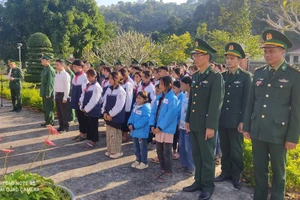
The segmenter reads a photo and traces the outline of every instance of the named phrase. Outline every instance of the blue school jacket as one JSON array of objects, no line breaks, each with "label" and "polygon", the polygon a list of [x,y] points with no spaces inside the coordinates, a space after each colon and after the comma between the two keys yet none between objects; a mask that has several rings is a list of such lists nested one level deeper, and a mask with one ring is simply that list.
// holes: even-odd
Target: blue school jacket
[{"label": "blue school jacket", "polygon": [[[150,120],[150,127],[153,127],[158,128],[164,133],[170,134],[174,134],[175,133],[178,122],[177,118],[178,112],[178,100],[176,96],[171,89],[165,95],[163,99],[162,94],[158,95],[151,111]],[[159,104],[159,100],[162,98],[161,104],[160,111],[157,110]]]},{"label": "blue school jacket", "polygon": [[80,108],[78,104],[82,93],[82,89],[88,82],[87,78],[86,77],[85,73],[81,72],[83,73],[77,73],[77,75],[75,75],[72,81],[72,87],[71,91],[72,91],[71,95],[71,99],[70,104],[71,108],[76,110],[80,110]]},{"label": "blue school jacket", "polygon": [[94,117],[99,118],[101,115],[101,99],[102,89],[98,82],[93,82],[95,83],[91,83],[87,84],[86,88],[84,89],[80,98],[81,106],[80,105],[81,110],[84,109],[89,117]]},{"label": "blue school jacket", "polygon": [[128,126],[131,125],[133,126],[134,130],[130,131],[132,132],[130,133],[133,138],[148,138],[149,132],[149,122],[151,111],[150,103],[146,103],[146,104],[140,106],[136,104],[135,104],[134,108],[131,113],[130,117],[128,121]]},{"label": "blue school jacket", "polygon": [[114,89],[113,86],[109,86],[103,98],[104,102],[103,103],[102,110],[102,114],[106,113],[108,114],[112,117],[112,121],[106,121],[106,124],[114,128],[119,129],[121,128],[121,124],[125,122],[125,110],[126,94],[125,90],[120,86],[115,87]]}]

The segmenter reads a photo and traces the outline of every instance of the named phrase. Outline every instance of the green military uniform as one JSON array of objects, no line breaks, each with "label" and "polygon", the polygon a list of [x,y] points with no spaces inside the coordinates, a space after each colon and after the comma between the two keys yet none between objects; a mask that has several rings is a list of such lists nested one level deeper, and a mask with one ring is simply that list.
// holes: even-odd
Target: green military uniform
[{"label": "green military uniform", "polygon": [[[41,78],[40,95],[42,97],[44,113],[45,120],[45,124],[42,125],[47,125],[54,124],[54,99],[53,101],[54,95],[53,93],[54,85],[55,72],[54,69],[49,65],[47,66],[45,66],[41,74]],[[47,55],[45,55],[41,58],[44,59],[50,60],[51,58],[51,56]],[[50,98],[45,98],[48,97]]]},{"label": "green military uniform", "polygon": [[[275,66],[266,65],[255,70],[254,76],[244,120],[244,131],[249,132],[252,140],[252,145],[254,170],[256,182],[254,200],[266,200],[268,195],[268,175],[269,161],[271,161],[271,165],[273,177],[271,195],[271,200],[283,200],[285,191],[285,178],[286,156],[287,151],[285,147],[285,142],[298,143],[300,130],[300,76],[300,72],[289,65],[283,60],[282,64]],[[272,30],[268,30],[263,33],[263,38],[265,42],[264,48],[271,47],[280,47],[287,49],[292,46],[291,42],[282,33]]]},{"label": "green military uniform", "polygon": [[[225,94],[222,108],[220,117],[219,128],[219,132],[220,142],[222,153],[222,168],[221,166],[222,171],[221,175],[214,181],[222,181],[226,179],[232,179],[235,187],[239,188],[239,185],[240,175],[243,170],[243,157],[242,152],[243,134],[238,132],[238,127],[240,123],[243,123],[248,98],[251,85],[251,73],[244,70],[238,67],[236,71],[232,72],[229,70],[227,70],[222,73],[225,83]],[[242,48],[239,44],[233,42],[226,45],[225,50],[225,55],[231,55],[236,56],[242,59],[245,58],[245,54]]]},{"label": "green military uniform", "polygon": [[[69,114],[69,118],[68,121],[71,122],[75,121],[76,116],[75,114],[75,110],[71,108],[70,104],[70,100],[68,103],[69,103],[68,110]],[[70,69],[66,70],[66,71],[70,76],[70,91],[69,96],[71,96],[72,92],[72,81],[75,76],[74,72]],[[69,65],[73,64],[70,61],[66,60],[66,64]]]},{"label": "green military uniform", "polygon": [[[215,136],[209,139],[205,140],[206,130],[208,128],[212,129],[216,132],[218,129],[219,116],[223,100],[224,92],[224,85],[222,75],[211,68],[211,66],[210,66],[202,73],[199,71],[195,72],[192,77],[192,81],[190,94],[186,117],[186,123],[189,123],[191,134],[192,149],[195,166],[195,185],[202,189],[202,192],[208,192],[212,194],[214,190],[215,161],[214,156],[214,152],[216,140]],[[202,40],[196,38],[195,50],[191,53],[201,53],[213,55],[216,51]]]},{"label": "green military uniform", "polygon": [[[22,109],[21,87],[22,88],[21,82],[23,78],[22,70],[17,67],[13,67],[15,68],[11,68],[10,75],[11,78],[13,78],[13,80],[10,80],[9,85],[10,90],[11,94],[12,103],[13,107],[13,111],[14,111],[20,112]],[[15,62],[10,60],[9,63],[13,63]]]}]

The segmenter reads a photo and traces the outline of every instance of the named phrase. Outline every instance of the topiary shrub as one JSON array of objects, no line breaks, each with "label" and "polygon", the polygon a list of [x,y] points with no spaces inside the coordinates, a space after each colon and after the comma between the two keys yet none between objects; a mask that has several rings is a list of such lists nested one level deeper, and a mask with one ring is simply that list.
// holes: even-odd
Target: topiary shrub
[{"label": "topiary shrub", "polygon": [[41,82],[40,81],[40,76],[43,69],[40,59],[43,53],[47,53],[51,55],[53,55],[53,53],[52,44],[50,40],[45,34],[38,32],[30,36],[28,40],[28,47],[27,60],[26,64],[27,68],[26,72],[25,77],[24,76],[26,82],[37,83]]}]

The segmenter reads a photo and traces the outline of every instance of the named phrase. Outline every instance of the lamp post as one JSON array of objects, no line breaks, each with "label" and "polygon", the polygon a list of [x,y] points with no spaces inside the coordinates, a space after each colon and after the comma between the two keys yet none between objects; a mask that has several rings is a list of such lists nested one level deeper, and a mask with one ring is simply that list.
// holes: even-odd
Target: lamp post
[{"label": "lamp post", "polygon": [[17,43],[18,48],[17,46],[18,50],[19,48],[19,59],[20,65],[20,69],[22,69],[22,65],[21,54],[22,43]]}]

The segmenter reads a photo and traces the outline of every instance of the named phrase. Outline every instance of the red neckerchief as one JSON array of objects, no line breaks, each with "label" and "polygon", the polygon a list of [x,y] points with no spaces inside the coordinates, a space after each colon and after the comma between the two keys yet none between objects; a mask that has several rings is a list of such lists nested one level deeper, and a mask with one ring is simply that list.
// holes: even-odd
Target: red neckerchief
[{"label": "red neckerchief", "polygon": [[121,85],[124,85],[129,81],[127,77],[126,81]]},{"label": "red neckerchief", "polygon": [[105,78],[104,82],[103,82],[102,87],[102,89],[109,80],[109,78]]},{"label": "red neckerchief", "polygon": [[74,80],[75,84],[77,84],[78,77],[82,75],[84,72],[82,70],[79,74],[75,75],[75,79]]},{"label": "red neckerchief", "polygon": [[88,92],[88,88],[92,85],[93,85],[97,82],[92,82],[94,83],[88,83],[84,91],[87,92]]},{"label": "red neckerchief", "polygon": [[150,86],[148,85],[152,82],[151,81],[146,84],[143,83],[142,87],[142,91],[144,91],[144,89],[148,86]]}]

